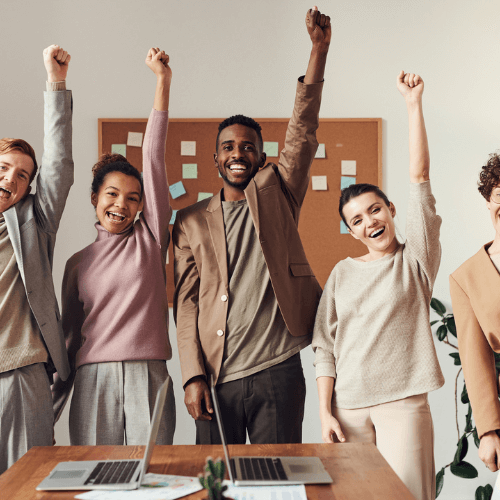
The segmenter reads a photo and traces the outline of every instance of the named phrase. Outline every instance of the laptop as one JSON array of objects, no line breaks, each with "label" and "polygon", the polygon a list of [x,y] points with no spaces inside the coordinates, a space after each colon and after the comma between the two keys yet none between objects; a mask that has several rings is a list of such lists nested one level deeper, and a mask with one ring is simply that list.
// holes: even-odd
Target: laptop
[{"label": "laptop", "polygon": [[149,437],[143,460],[112,460],[60,462],[42,482],[37,486],[36,490],[131,490],[139,488],[150,462],[157,436],[169,383],[172,383],[169,377],[158,390],[149,432]]},{"label": "laptop", "polygon": [[254,486],[277,485],[306,484],[328,484],[333,482],[329,474],[325,469],[319,457],[288,457],[262,456],[252,457],[248,456],[230,458],[223,427],[220,409],[212,376],[211,378],[211,393],[224,452],[230,480],[235,486]]}]

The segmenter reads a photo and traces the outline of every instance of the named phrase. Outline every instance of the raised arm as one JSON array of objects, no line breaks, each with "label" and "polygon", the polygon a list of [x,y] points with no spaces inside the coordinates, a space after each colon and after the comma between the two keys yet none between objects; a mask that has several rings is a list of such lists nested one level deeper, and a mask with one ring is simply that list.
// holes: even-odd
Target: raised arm
[{"label": "raised arm", "polygon": [[58,228],[68,194],[74,178],[74,167],[72,157],[72,97],[71,92],[66,90],[66,77],[71,56],[58,45],[51,45],[43,51],[43,58],[47,74],[47,90],[44,97],[44,150],[40,172],[37,179],[37,189],[34,200],[35,211],[38,223],[45,231],[55,233]]},{"label": "raised arm", "polygon": [[422,105],[422,96],[424,88],[424,82],[420,76],[412,73],[405,73],[401,71],[397,78],[397,87],[399,91],[405,99],[407,107],[409,120],[409,142],[410,164],[410,181],[413,183],[421,183],[429,180],[430,161],[428,143],[424,120]]},{"label": "raised arm", "polygon": [[330,17],[320,13],[315,5],[314,9],[310,9],[307,13],[306,18],[306,24],[307,30],[313,45],[311,51],[308,67],[304,79],[304,84],[309,84],[322,82],[324,78],[324,73],[328,51],[331,39],[331,30]]},{"label": "raised arm", "polygon": [[155,74],[157,78],[154,102],[154,107],[149,118],[144,140],[143,151],[144,210],[143,215],[149,228],[160,246],[165,258],[169,240],[169,226],[172,210],[170,204],[168,192],[168,184],[165,161],[165,149],[168,125],[168,109],[172,72],[168,64],[169,56],[157,48],[150,48],[145,61],[147,65]]}]

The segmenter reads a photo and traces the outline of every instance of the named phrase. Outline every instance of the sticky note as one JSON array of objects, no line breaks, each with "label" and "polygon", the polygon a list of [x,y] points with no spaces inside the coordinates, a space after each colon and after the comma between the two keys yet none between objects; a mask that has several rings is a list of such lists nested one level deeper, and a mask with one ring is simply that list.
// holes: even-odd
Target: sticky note
[{"label": "sticky note", "polygon": [[181,141],[181,156],[196,156],[196,141]]},{"label": "sticky note", "polygon": [[199,192],[198,195],[198,202],[203,200],[207,198],[209,198],[213,196],[213,193],[203,192]]},{"label": "sticky note", "polygon": [[173,209],[172,214],[169,224],[172,225],[176,222],[175,221],[178,210]]},{"label": "sticky note", "polygon": [[167,251],[166,259],[166,263],[168,266],[169,262],[169,251]]},{"label": "sticky note", "polygon": [[111,149],[111,153],[114,154],[119,154],[125,157],[126,157],[126,144],[112,144]]},{"label": "sticky note", "polygon": [[182,164],[182,175],[184,179],[195,179],[198,177],[197,174],[197,164]]},{"label": "sticky note", "polygon": [[268,157],[278,157],[278,142],[264,142],[264,151]]},{"label": "sticky note", "polygon": [[341,220],[340,223],[340,233],[343,234],[349,234],[348,228],[347,227],[345,223]]},{"label": "sticky note", "polygon": [[312,190],[327,190],[327,176],[312,176]]},{"label": "sticky note", "polygon": [[344,175],[356,175],[356,161],[350,160],[342,160],[341,163],[341,174]]},{"label": "sticky note", "polygon": [[318,148],[315,155],[315,158],[326,158],[326,155],[325,144],[321,143],[318,146]]},{"label": "sticky note", "polygon": [[185,194],[187,192],[186,191],[181,180],[179,182],[172,184],[169,189],[173,199],[175,199]]},{"label": "sticky note", "polygon": [[356,178],[354,177],[348,177],[342,176],[341,179],[341,189],[344,189],[348,187],[353,184],[356,184]]},{"label": "sticky note", "polygon": [[140,147],[142,147],[143,133],[137,132],[128,132],[127,146]]}]

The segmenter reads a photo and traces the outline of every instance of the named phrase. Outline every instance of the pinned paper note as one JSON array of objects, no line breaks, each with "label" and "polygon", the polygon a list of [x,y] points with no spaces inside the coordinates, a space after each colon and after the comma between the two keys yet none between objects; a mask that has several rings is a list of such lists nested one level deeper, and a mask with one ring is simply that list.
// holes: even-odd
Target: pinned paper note
[{"label": "pinned paper note", "polygon": [[197,172],[197,164],[182,164],[182,175],[184,179],[195,179],[198,177]]},{"label": "pinned paper note", "polygon": [[312,190],[327,190],[327,176],[312,176]]},{"label": "pinned paper note", "polygon": [[172,196],[173,200],[185,194],[187,192],[186,191],[183,185],[182,181],[177,182],[177,183],[170,185],[170,192]]},{"label": "pinned paper note", "polygon": [[111,149],[111,153],[114,154],[119,154],[125,157],[126,157],[126,144],[112,144]]},{"label": "pinned paper note", "polygon": [[341,220],[340,223],[340,233],[343,234],[349,234],[348,228],[346,224]]},{"label": "pinned paper note", "polygon": [[315,158],[326,158],[326,155],[325,144],[321,143],[318,146],[315,156]]},{"label": "pinned paper note", "polygon": [[198,195],[198,202],[211,197],[213,196],[213,193],[203,192],[199,192]]},{"label": "pinned paper note", "polygon": [[356,174],[356,161],[354,160],[342,160],[341,163],[341,174],[344,175],[351,175],[355,176]]},{"label": "pinned paper note", "polygon": [[351,185],[356,184],[356,178],[354,177],[348,177],[342,176],[341,179],[341,189],[344,189],[350,186]]},{"label": "pinned paper note", "polygon": [[278,151],[279,145],[278,147],[278,142],[264,142],[264,151],[268,157],[278,157]]},{"label": "pinned paper note", "polygon": [[140,147],[142,147],[143,133],[137,132],[128,132],[127,146]]},{"label": "pinned paper note", "polygon": [[181,156],[196,156],[196,141],[181,141]]},{"label": "pinned paper note", "polygon": [[175,223],[176,217],[178,210],[173,209],[172,214],[169,224],[172,225]]}]

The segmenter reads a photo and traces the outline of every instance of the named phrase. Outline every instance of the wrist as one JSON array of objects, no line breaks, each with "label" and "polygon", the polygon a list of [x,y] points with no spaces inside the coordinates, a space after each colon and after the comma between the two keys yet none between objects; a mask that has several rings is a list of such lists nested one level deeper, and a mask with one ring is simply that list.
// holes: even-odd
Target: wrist
[{"label": "wrist", "polygon": [[321,55],[325,55],[328,53],[330,42],[326,42],[322,41],[324,42],[313,42],[311,53]]},{"label": "wrist", "polygon": [[420,110],[422,109],[422,100],[421,96],[417,98],[413,97],[413,98],[410,97],[405,99],[407,107],[409,111]]},{"label": "wrist", "polygon": [[65,82],[65,78],[61,78],[56,75],[55,75],[48,73],[47,76],[47,81],[51,83],[60,82]]}]

